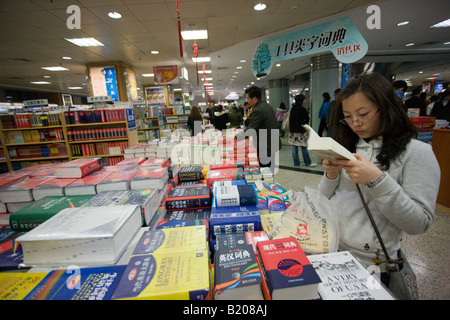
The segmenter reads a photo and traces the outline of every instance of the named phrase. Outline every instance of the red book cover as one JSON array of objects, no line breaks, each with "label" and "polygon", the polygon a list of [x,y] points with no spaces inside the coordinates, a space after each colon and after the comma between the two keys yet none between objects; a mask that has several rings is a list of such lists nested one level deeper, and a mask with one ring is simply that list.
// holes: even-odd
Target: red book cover
[{"label": "red book cover", "polygon": [[113,172],[104,179],[99,182],[97,186],[97,193],[102,191],[117,190],[130,190],[130,184],[131,180],[139,171],[139,169],[135,169],[133,170],[129,170],[123,171]]},{"label": "red book cover", "polygon": [[150,167],[154,166],[167,167],[170,165],[170,160],[167,158],[156,158],[152,159],[149,159],[140,164],[140,167]]},{"label": "red book cover", "polygon": [[141,169],[137,175],[134,177],[137,179],[159,179],[164,177],[168,173],[168,169],[167,167],[161,168],[163,167],[153,167],[151,168],[145,169]]},{"label": "red book cover", "polygon": [[206,178],[207,183],[210,187],[214,181],[233,180],[240,180],[245,179],[242,168],[227,168],[225,169],[210,170],[206,177]]},{"label": "red book cover", "polygon": [[81,158],[69,162],[65,162],[56,168],[56,176],[60,178],[81,178],[88,175],[93,172],[105,166],[105,162],[104,158]]},{"label": "red book cover", "polygon": [[142,157],[139,157],[135,158],[127,158],[117,163],[116,166],[129,165],[133,165],[135,164],[140,165],[145,162],[146,162],[146,158]]},{"label": "red book cover", "polygon": [[114,172],[110,171],[101,171],[97,172],[98,171],[94,172],[89,175],[82,178],[75,179],[75,181],[71,183],[71,184],[66,187],[70,188],[75,188],[80,187],[97,185],[99,182],[106,178]]},{"label": "red book cover", "polygon": [[318,299],[318,285],[321,281],[313,267],[297,241],[293,236],[287,238],[283,238],[257,242],[258,253],[261,264],[262,273],[266,282],[270,295],[273,300],[278,299]]},{"label": "red book cover", "polygon": [[32,190],[34,188],[41,184],[53,179],[56,179],[56,177],[45,177],[40,176],[29,179],[23,180],[14,184],[13,184],[6,188],[0,190],[0,201],[5,203],[12,202],[22,202],[33,201]]}]

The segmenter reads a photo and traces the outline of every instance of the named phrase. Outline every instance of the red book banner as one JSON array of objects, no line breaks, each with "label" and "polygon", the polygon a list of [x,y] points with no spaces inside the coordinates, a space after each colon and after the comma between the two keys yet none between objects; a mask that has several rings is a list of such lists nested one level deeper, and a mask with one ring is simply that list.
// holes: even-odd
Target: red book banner
[{"label": "red book banner", "polygon": [[174,84],[178,83],[178,69],[176,65],[171,65],[173,66],[159,66],[153,67],[154,75],[154,79],[155,83],[162,84],[170,84],[168,83]]}]

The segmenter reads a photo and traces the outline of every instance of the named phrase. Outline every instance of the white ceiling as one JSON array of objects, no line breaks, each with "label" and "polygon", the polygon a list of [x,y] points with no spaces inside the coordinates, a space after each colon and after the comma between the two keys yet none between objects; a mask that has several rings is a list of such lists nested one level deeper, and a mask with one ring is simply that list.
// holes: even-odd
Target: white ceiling
[{"label": "white ceiling", "polygon": [[[209,40],[198,40],[199,56],[211,56],[211,62],[206,64],[206,69],[211,69],[216,100],[224,98],[231,90],[243,95],[244,88],[252,83],[265,88],[268,80],[284,78],[293,79],[295,75],[309,72],[310,56],[282,62],[280,68],[274,68],[269,76],[257,81],[251,70],[251,63],[255,49],[262,39],[304,28],[341,17],[349,16],[368,43],[369,51],[360,62],[380,62],[397,64],[402,72],[397,72],[397,78],[409,78],[411,85],[419,85],[434,74],[446,81],[450,80],[450,46],[442,43],[450,41],[450,28],[428,28],[434,24],[450,18],[449,0],[390,0],[386,1],[354,0],[265,0],[268,9],[260,12],[253,11],[254,4],[261,1],[245,0],[179,0],[182,30],[208,29]],[[178,37],[176,0],[0,0],[0,88],[27,88],[76,94],[89,95],[85,67],[86,63],[114,61],[122,61],[134,67],[137,76],[138,86],[153,84],[153,79],[140,76],[146,73],[153,73],[153,66],[164,65],[175,65],[188,68],[190,82],[180,80],[180,84],[173,86],[200,95],[202,91],[202,81],[197,86],[195,65],[192,61],[193,53],[193,41],[183,41],[184,57],[180,57]],[[365,24],[370,15],[365,12],[370,4],[377,4],[381,10],[381,29],[369,30]],[[71,15],[65,12],[70,4],[81,7],[81,30],[69,30],[65,22]],[[106,46],[100,47],[79,48],[63,38],[94,37]],[[55,72],[45,71],[40,67],[62,65],[71,71]],[[107,14],[111,11],[122,13],[121,20],[110,19]],[[30,81],[50,81],[50,85],[33,85]],[[397,27],[397,23],[406,20],[411,21],[407,26]],[[84,90],[68,90],[73,86],[82,86]],[[62,56],[71,56],[72,60],[63,60]],[[413,47],[404,47],[408,43],[415,42]],[[152,50],[160,51],[158,55],[150,54]],[[44,79],[44,75],[50,75],[51,79]]]}]

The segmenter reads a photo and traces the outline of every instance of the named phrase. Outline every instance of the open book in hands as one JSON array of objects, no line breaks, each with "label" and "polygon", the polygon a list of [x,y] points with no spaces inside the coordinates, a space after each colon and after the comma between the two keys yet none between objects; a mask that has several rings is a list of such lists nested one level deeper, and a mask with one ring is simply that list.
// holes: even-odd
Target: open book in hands
[{"label": "open book in hands", "polygon": [[337,160],[335,159],[344,160],[357,160],[355,156],[349,151],[344,147],[336,141],[330,137],[321,137],[308,125],[302,125],[309,133],[307,149],[325,159],[330,160]]}]

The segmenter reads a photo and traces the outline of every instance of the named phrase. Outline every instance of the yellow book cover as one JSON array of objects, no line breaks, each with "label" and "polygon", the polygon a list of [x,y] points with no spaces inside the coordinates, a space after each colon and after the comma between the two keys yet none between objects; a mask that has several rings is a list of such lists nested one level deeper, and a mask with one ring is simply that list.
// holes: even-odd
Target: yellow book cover
[{"label": "yellow book cover", "polygon": [[16,272],[8,273],[0,273],[0,300],[22,300],[48,273],[14,273]]},{"label": "yellow book cover", "polygon": [[210,286],[210,267],[208,254],[208,250],[200,250],[196,251],[190,251],[173,253],[155,254],[132,256],[122,277],[111,299],[132,299],[161,300],[204,300],[209,298]]},{"label": "yellow book cover", "polygon": [[22,132],[24,140],[25,143],[32,142],[33,142],[31,135],[31,132],[29,131],[24,131]]},{"label": "yellow book cover", "polygon": [[40,142],[40,135],[38,130],[31,130],[31,134],[32,142]]},{"label": "yellow book cover", "polygon": [[203,225],[182,227],[150,230],[144,232],[134,250],[132,255],[151,254],[186,251],[197,250],[202,250],[209,249],[206,240],[206,227]]}]

